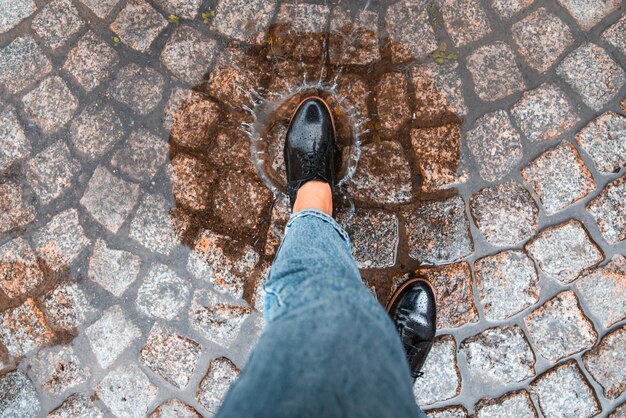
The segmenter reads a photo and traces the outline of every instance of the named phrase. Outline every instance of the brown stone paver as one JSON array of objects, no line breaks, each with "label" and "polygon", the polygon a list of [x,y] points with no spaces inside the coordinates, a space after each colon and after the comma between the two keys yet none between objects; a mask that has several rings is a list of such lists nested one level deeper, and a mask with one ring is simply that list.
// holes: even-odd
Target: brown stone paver
[{"label": "brown stone paver", "polygon": [[429,192],[447,188],[453,183],[463,183],[466,179],[460,171],[460,151],[462,134],[460,125],[455,122],[437,127],[413,129],[410,133],[412,147],[418,161],[419,170],[422,177],[422,191]]},{"label": "brown stone paver", "polygon": [[347,1],[310,2],[245,0],[0,0],[0,318],[0,416],[197,416],[214,414],[263,327],[264,285],[290,212],[284,191],[283,143],[292,109],[308,94],[327,99],[335,116],[341,162],[336,199],[337,216],[352,238],[354,255],[365,283],[383,304],[400,281],[421,274],[434,284],[439,310],[439,336],[423,375],[415,385],[416,401],[436,417],[624,416],[623,404],[624,250],[626,235],[624,180],[624,8],[618,0],[561,0],[550,3],[529,0]]}]

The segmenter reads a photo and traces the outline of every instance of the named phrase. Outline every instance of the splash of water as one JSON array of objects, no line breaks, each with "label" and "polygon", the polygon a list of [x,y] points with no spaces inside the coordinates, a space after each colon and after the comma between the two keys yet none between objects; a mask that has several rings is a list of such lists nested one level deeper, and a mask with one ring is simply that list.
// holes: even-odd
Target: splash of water
[{"label": "splash of water", "polygon": [[338,194],[347,201],[349,208],[354,208],[354,204],[345,192],[344,188],[356,171],[361,151],[361,136],[366,133],[365,125],[367,121],[359,117],[356,111],[346,98],[338,93],[336,76],[330,83],[324,80],[324,69],[322,69],[318,78],[308,81],[305,74],[299,84],[281,92],[269,92],[265,95],[258,91],[252,90],[246,90],[241,86],[237,86],[247,94],[253,106],[243,106],[244,110],[252,116],[252,122],[243,122],[240,128],[248,137],[250,141],[251,158],[258,175],[277,199],[284,194],[281,185],[276,183],[268,171],[268,166],[271,162],[268,150],[270,145],[269,140],[271,130],[278,119],[279,109],[299,97],[304,97],[305,93],[314,91],[333,100],[336,106],[340,106],[343,121],[349,125],[351,133],[350,143],[347,145],[348,155],[344,156],[344,160],[337,183]]}]

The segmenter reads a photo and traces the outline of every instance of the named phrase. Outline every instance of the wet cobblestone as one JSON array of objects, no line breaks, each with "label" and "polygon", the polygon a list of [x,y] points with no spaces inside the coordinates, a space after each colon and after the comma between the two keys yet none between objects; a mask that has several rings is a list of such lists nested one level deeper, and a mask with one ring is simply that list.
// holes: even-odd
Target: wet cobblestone
[{"label": "wet cobblestone", "polygon": [[626,314],[623,278],[626,231],[624,188],[625,36],[623,6],[618,0],[535,2],[529,0],[339,1],[320,2],[200,0],[0,0],[0,379],[0,416],[208,416],[215,413],[263,328],[264,285],[290,211],[284,197],[283,139],[293,107],[307,95],[320,95],[333,109],[339,140],[336,215],[349,232],[363,280],[383,304],[396,285],[411,276],[424,276],[434,284],[439,308],[438,338],[423,375],[415,384],[416,401],[436,417],[569,416],[624,416],[623,338]]}]

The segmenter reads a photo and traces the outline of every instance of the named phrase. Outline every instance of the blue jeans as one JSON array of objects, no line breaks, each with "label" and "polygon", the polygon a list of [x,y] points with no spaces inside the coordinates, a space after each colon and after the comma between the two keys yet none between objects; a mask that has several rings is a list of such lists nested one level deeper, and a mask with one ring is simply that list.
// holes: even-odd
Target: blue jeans
[{"label": "blue jeans", "polygon": [[247,365],[229,391],[217,417],[378,417],[425,417],[415,402],[409,368],[401,342],[391,319],[363,283],[353,258],[348,234],[329,216],[316,210],[307,210],[292,215],[287,225],[285,235],[272,266],[266,286],[265,316],[266,327],[251,355]]}]

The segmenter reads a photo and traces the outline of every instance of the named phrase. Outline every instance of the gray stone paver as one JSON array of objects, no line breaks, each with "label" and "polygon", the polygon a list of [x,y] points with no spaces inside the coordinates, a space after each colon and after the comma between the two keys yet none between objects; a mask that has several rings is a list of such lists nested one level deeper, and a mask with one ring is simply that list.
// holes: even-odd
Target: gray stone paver
[{"label": "gray stone paver", "polygon": [[539,197],[543,207],[547,214],[551,215],[562,210],[568,206],[583,198],[597,187],[591,173],[584,163],[575,147],[565,140],[557,146],[546,151],[522,169],[522,176]]},{"label": "gray stone paver", "polygon": [[167,418],[171,417],[182,418],[201,418],[201,415],[192,407],[176,399],[172,399],[165,402],[160,405],[151,413],[150,418]]},{"label": "gray stone paver", "polygon": [[70,265],[90,243],[79,221],[78,213],[76,209],[69,209],[58,214],[34,234],[33,239],[34,247],[39,256],[46,262],[48,266],[54,270],[59,270]]},{"label": "gray stone paver", "polygon": [[97,387],[96,392],[100,398],[114,415],[127,417],[142,417],[146,415],[149,406],[156,395],[157,389],[150,381],[143,371],[135,364],[131,364],[125,366],[119,367],[109,372],[102,380]]},{"label": "gray stone paver", "polygon": [[129,0],[126,6],[119,14],[116,19],[110,26],[111,30],[119,35],[121,40],[132,48],[140,52],[147,52],[154,40],[159,34],[168,24],[167,20],[148,3],[144,0]]},{"label": "gray stone paver", "polygon": [[546,418],[572,417],[591,417],[600,412],[600,406],[593,389],[589,384],[576,362],[572,360],[561,364],[543,374],[530,384],[531,393],[538,401],[541,411]]},{"label": "gray stone paver", "polygon": [[93,101],[86,106],[70,125],[68,138],[71,144],[78,154],[89,160],[104,156],[123,136],[123,126],[118,114],[111,105],[97,101]]},{"label": "gray stone paver", "polygon": [[460,346],[460,351],[467,361],[469,372],[474,376],[484,381],[494,381],[501,384],[521,381],[533,376],[535,372],[534,366],[535,360],[532,350],[521,328],[517,326],[488,329],[477,335],[464,340]]},{"label": "gray stone paver", "polygon": [[542,231],[531,241],[525,247],[527,252],[537,263],[540,269],[548,276],[563,283],[569,283],[575,280],[581,272],[599,263],[603,258],[602,253],[595,243],[590,239],[583,225],[578,220],[570,220],[564,223],[550,227]]},{"label": "gray stone paver", "polygon": [[79,15],[77,10],[69,0],[54,0],[46,4],[36,16],[33,20],[32,25],[33,30],[43,39],[48,46],[54,50],[65,45],[71,37],[82,29],[84,22]]},{"label": "gray stone paver", "polygon": [[495,112],[486,114],[477,120],[472,129],[466,133],[466,142],[471,153],[478,164],[478,169],[482,178],[490,182],[498,181],[505,176],[522,160],[523,150],[520,134],[512,124],[509,115],[502,109]]},{"label": "gray stone paver", "polygon": [[32,158],[26,165],[26,177],[42,204],[47,204],[65,193],[72,187],[75,177],[80,172],[81,164],[71,156],[68,148],[66,144],[60,141],[51,145],[47,148]]},{"label": "gray stone paver", "polygon": [[134,180],[146,182],[150,181],[165,162],[167,155],[167,147],[165,142],[162,138],[147,130],[142,129],[132,132],[121,148],[113,156],[111,160],[111,165],[119,169]]},{"label": "gray stone paver", "polygon": [[162,89],[164,82],[163,76],[151,67],[143,67],[132,63],[119,70],[113,82],[109,87],[110,94],[113,98],[127,106],[140,115],[146,115],[154,110],[162,98]]},{"label": "gray stone paver", "polygon": [[595,268],[584,274],[576,283],[576,289],[581,298],[586,304],[589,313],[599,319],[601,324],[606,328],[626,318],[626,258],[620,255],[615,255],[606,265]]},{"label": "gray stone paver", "polygon": [[142,313],[151,317],[172,320],[178,315],[186,304],[190,293],[190,282],[179,277],[173,271],[163,264],[156,264],[151,267],[138,290],[136,300],[137,310]]},{"label": "gray stone paver", "polygon": [[85,330],[90,346],[98,362],[102,368],[107,368],[112,365],[122,352],[128,348],[141,334],[140,330],[134,323],[127,319],[121,307],[116,305],[105,311],[99,319]]},{"label": "gray stone paver", "polygon": [[0,170],[6,169],[15,162],[29,155],[31,149],[31,145],[29,140],[26,136],[14,108],[3,103],[0,112]]},{"label": "gray stone paver", "polygon": [[217,43],[213,40],[203,35],[194,29],[186,26],[181,26],[172,34],[161,54],[161,60],[168,69],[183,82],[191,84],[199,81],[208,69],[214,58],[215,53],[218,48]]},{"label": "gray stone paver", "polygon": [[130,212],[137,202],[139,195],[139,186],[133,183],[128,182],[113,174],[103,166],[98,166],[94,172],[90,180],[86,190],[81,199],[80,203],[95,220],[113,233],[117,232],[128,216]]},{"label": "gray stone paver", "polygon": [[546,72],[558,60],[560,56],[574,41],[573,36],[568,26],[558,17],[544,8],[540,8],[535,11],[520,21],[513,24],[511,28],[513,39],[518,47],[521,54],[529,65],[538,72]]},{"label": "gray stone paver", "polygon": [[504,417],[537,418],[537,413],[530,396],[525,390],[506,394],[496,399],[483,399],[477,403],[475,415],[478,418],[493,418]]},{"label": "gray stone paver", "polygon": [[83,290],[75,283],[62,284],[48,294],[43,299],[43,309],[50,324],[54,327],[72,331],[75,328],[84,324],[93,318],[95,311]]},{"label": "gray stone paver", "polygon": [[474,269],[477,288],[479,292],[479,300],[482,305],[486,318],[493,320],[505,320],[537,302],[539,298],[538,276],[532,261],[524,252],[516,250],[508,250],[491,256],[487,256],[477,260],[474,265]]},{"label": "gray stone paver", "polygon": [[390,36],[392,58],[394,62],[401,62],[409,60],[413,58],[422,58],[435,51],[438,47],[433,29],[428,23],[429,17],[426,3],[416,3],[404,0],[397,3],[388,9],[385,17],[386,26]]},{"label": "gray stone paver", "polygon": [[611,173],[618,172],[622,166],[626,166],[626,117],[614,112],[607,112],[592,121],[580,131],[576,136],[577,141],[581,148],[593,159],[596,169],[603,173]]},{"label": "gray stone paver", "polygon": [[484,101],[495,101],[521,91],[526,87],[519,68],[515,60],[515,54],[510,46],[502,42],[496,42],[476,49],[467,59],[467,65],[473,79],[477,95]]},{"label": "gray stone paver", "polygon": [[599,111],[615,96],[626,81],[626,74],[623,68],[611,58],[604,49],[592,43],[585,43],[567,56],[557,68],[557,74],[563,78],[581,97],[583,102],[595,111]]},{"label": "gray stone paver", "polygon": [[33,13],[36,9],[36,5],[34,1],[30,0],[2,0],[0,3],[0,7],[3,11],[2,15],[0,18],[0,33],[5,33],[20,23],[24,19]]},{"label": "gray stone paver", "polygon": [[8,417],[13,416],[36,417],[40,411],[40,401],[34,385],[22,370],[16,370],[7,373],[0,377],[0,413],[4,416]]},{"label": "gray stone paver", "polygon": [[427,359],[423,367],[424,375],[416,380],[413,389],[415,395],[419,402],[420,406],[430,405],[436,402],[450,399],[455,397],[460,393],[461,387],[461,375],[457,367],[456,352],[456,341],[452,336],[448,335],[438,336],[435,341],[431,350],[431,354]]},{"label": "gray stone paver", "polygon": [[441,11],[446,29],[458,47],[478,40],[491,32],[491,26],[485,10],[479,2],[475,0],[440,0]]},{"label": "gray stone paver", "polygon": [[626,207],[626,177],[622,177],[608,184],[602,192],[587,205],[587,210],[596,221],[603,236],[609,243],[617,243],[626,239],[626,220],[623,215]]},{"label": "gray stone paver", "polygon": [[88,92],[94,89],[104,81],[110,77],[112,67],[118,64],[119,60],[119,56],[117,52],[92,31],[89,31],[81,38],[73,49],[68,54],[63,68],[76,79],[79,84]]},{"label": "gray stone paver", "polygon": [[594,379],[600,383],[603,388],[605,396],[610,399],[614,399],[620,396],[626,389],[626,357],[618,353],[626,353],[626,325],[613,331],[604,337],[597,348],[586,353],[583,358],[585,366],[590,372]]},{"label": "gray stone paver", "polygon": [[120,297],[125,291],[136,279],[140,269],[141,262],[140,258],[129,252],[108,247],[105,241],[99,239],[94,245],[92,255],[89,262],[88,277],[115,296]]},{"label": "gray stone paver", "polygon": [[289,214],[287,203],[266,188],[256,168],[269,170],[268,183],[284,188],[283,142],[292,108],[307,94],[321,95],[334,111],[341,156],[352,165],[337,194],[337,215],[351,236],[363,280],[383,304],[394,286],[414,275],[427,277],[434,285],[439,308],[439,338],[426,374],[416,382],[416,401],[435,417],[570,416],[624,416],[622,356],[625,309],[623,244],[626,237],[623,143],[625,29],[622,5],[616,0],[561,0],[549,4],[530,0],[469,0],[342,2],[151,0],[0,0],[0,335],[0,415],[19,416],[198,416],[215,414],[224,393],[244,363],[263,323],[264,286]]},{"label": "gray stone paver", "polygon": [[534,0],[491,0],[491,5],[498,13],[503,19],[507,19],[512,17],[532,4]]},{"label": "gray stone paver", "polygon": [[568,10],[568,11],[581,27],[584,31],[590,29],[606,16],[620,7],[620,0],[591,0],[587,2],[582,2],[575,0],[559,0],[559,3]]},{"label": "gray stone paver", "polygon": [[528,139],[532,142],[549,141],[557,137],[572,128],[579,120],[575,110],[571,103],[565,94],[560,88],[553,84],[545,84],[533,90],[526,91],[521,98],[511,109],[511,113],[516,122]]},{"label": "gray stone paver", "polygon": [[558,294],[526,317],[524,321],[531,339],[537,352],[553,363],[561,359],[591,347],[596,340],[597,334],[591,322],[581,309],[575,294],[569,290]]},{"label": "gray stone paver", "polygon": [[155,323],[151,330],[147,340],[139,355],[141,362],[151,370],[169,383],[180,389],[184,388],[188,383],[193,374],[200,354],[201,348],[200,344],[193,340],[182,335],[174,333],[169,329]]},{"label": "gray stone paver", "polygon": [[196,395],[197,401],[207,410],[214,413],[217,412],[230,386],[236,379],[240,371],[238,367],[227,358],[222,357],[211,360],[208,371],[201,382]]},{"label": "gray stone paver", "polygon": [[61,346],[50,349],[43,349],[39,351],[31,363],[31,373],[42,389],[43,389],[55,396],[60,396],[86,382],[91,377],[91,372],[86,366],[82,364],[75,351],[71,346]]},{"label": "gray stone paver", "polygon": [[471,196],[470,209],[479,230],[489,243],[496,246],[504,247],[516,244],[530,238],[537,231],[538,208],[529,192],[520,183],[510,182],[483,189]]},{"label": "gray stone paver", "polygon": [[71,395],[58,407],[48,414],[48,418],[72,418],[76,417],[89,418],[100,418],[104,417],[103,411],[99,406],[95,405],[89,397],[79,393],[76,393]]},{"label": "gray stone paver", "polygon": [[20,92],[29,86],[40,80],[53,70],[52,64],[35,40],[30,36],[24,36],[15,39],[0,51],[0,84],[9,90],[13,94]]},{"label": "gray stone paver", "polygon": [[46,135],[52,134],[57,132],[69,122],[78,107],[78,101],[64,80],[58,76],[50,76],[42,81],[37,87],[22,98],[25,112],[30,120],[34,122]]},{"label": "gray stone paver", "polygon": [[624,54],[626,54],[626,17],[622,16],[618,21],[607,29],[602,33],[602,38]]}]

